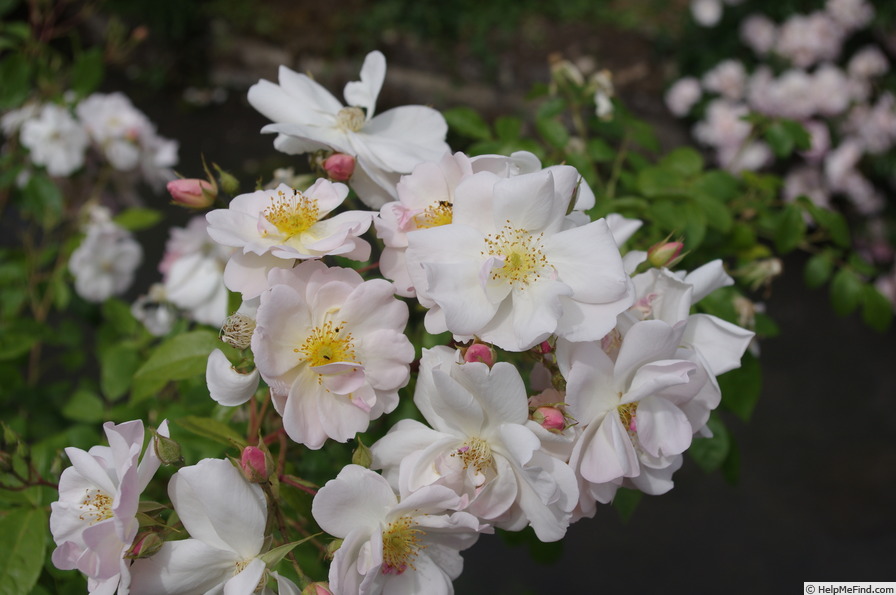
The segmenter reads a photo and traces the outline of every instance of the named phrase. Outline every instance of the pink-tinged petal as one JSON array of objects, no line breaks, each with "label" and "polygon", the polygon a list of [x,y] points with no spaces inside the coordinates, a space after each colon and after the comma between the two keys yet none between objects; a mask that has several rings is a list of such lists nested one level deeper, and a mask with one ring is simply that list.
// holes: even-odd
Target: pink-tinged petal
[{"label": "pink-tinged petal", "polygon": [[[427,555],[426,550],[414,560],[414,568],[397,575],[387,575],[382,591],[369,591],[370,593],[379,592],[388,593],[392,595],[412,595],[424,593],[428,595],[451,595],[454,591],[451,579],[440,566],[436,564],[434,560]],[[460,555],[455,552],[456,557],[460,559]]]},{"label": "pink-tinged petal", "polygon": [[225,286],[232,291],[241,293],[246,300],[256,298],[269,287],[268,280],[268,273],[275,268],[291,268],[296,260],[292,259],[283,259],[270,254],[259,255],[252,253],[245,254],[237,252],[231,256],[225,267],[223,277]]},{"label": "pink-tinged petal", "polygon": [[705,296],[719,288],[727,286],[733,285],[734,281],[724,270],[724,266],[721,260],[714,260],[698,268],[686,275],[684,281],[694,287],[692,299],[694,303],[699,302]]},{"label": "pink-tinged petal", "polygon": [[278,412],[282,415],[284,428],[291,439],[296,442],[314,450],[321,448],[329,436],[320,423],[318,409],[318,392],[324,391],[304,391],[303,387],[308,386],[310,382],[316,383],[316,376],[309,370],[298,376],[291,386],[288,392],[288,397],[273,400]]},{"label": "pink-tinged petal", "polygon": [[231,578],[224,584],[223,595],[244,595],[256,592],[258,586],[266,570],[266,565],[260,558],[254,558],[241,572]]},{"label": "pink-tinged petal", "polygon": [[339,442],[345,442],[355,437],[356,434],[367,430],[372,416],[371,411],[376,404],[375,395],[372,390],[365,386],[351,395],[343,396],[322,392],[316,396],[317,404],[317,421],[328,437]]},{"label": "pink-tinged petal", "polygon": [[625,296],[628,289],[629,278],[623,267],[621,257],[605,220],[598,220],[583,226],[563,231],[546,238],[544,242],[545,250],[549,261],[557,270],[559,280],[572,288],[572,296],[573,300],[594,304],[613,302]]},{"label": "pink-tinged petal", "polygon": [[80,449],[72,447],[68,447],[64,450],[76,471],[94,486],[96,486],[107,494],[112,495],[117,492],[117,487],[110,477],[108,473],[93,456]]},{"label": "pink-tinged petal", "polygon": [[[592,434],[590,425],[586,430],[581,439],[583,445],[578,470],[582,477],[591,483],[602,483],[612,481],[622,477],[636,476],[639,472],[638,458],[626,429],[622,425],[618,415],[614,412],[610,412],[604,418]],[[586,435],[591,438],[586,442]]]},{"label": "pink-tinged petal", "polygon": [[755,335],[753,332],[713,316],[704,314],[696,314],[689,317],[682,340],[696,348],[704,358],[709,367],[711,373],[716,376],[733,369],[740,367],[742,356]]},{"label": "pink-tinged petal", "polygon": [[646,452],[657,457],[664,457],[680,454],[690,446],[692,437],[694,431],[684,413],[677,407],[665,399],[657,397],[649,396],[640,401],[637,410],[637,434],[639,442]]},{"label": "pink-tinged petal", "polygon": [[206,381],[211,398],[218,403],[225,406],[238,406],[248,401],[253,395],[259,384],[259,374],[257,369],[245,374],[235,370],[221,350],[216,349],[209,354],[206,373]]},{"label": "pink-tinged petal", "polygon": [[359,389],[366,381],[365,371],[363,366],[358,365],[357,363],[337,362],[333,362],[325,365],[309,367],[313,372],[322,375],[320,379],[325,389],[337,395],[347,395]]},{"label": "pink-tinged petal", "polygon": [[[155,441],[151,439],[147,446],[144,454],[138,466],[137,490],[139,494],[145,490],[155,473],[161,465],[161,461],[155,449]],[[167,419],[161,422],[156,431],[158,435],[165,437],[170,437],[170,433]]]},{"label": "pink-tinged petal", "polygon": [[265,496],[259,486],[247,483],[240,473],[228,460],[204,459],[195,465],[182,468],[170,480],[168,490],[173,504],[184,526],[192,537],[218,549],[234,552],[243,560],[256,556],[263,545],[267,511]]},{"label": "pink-tinged petal", "polygon": [[220,589],[224,582],[232,577],[241,558],[232,551],[219,549],[195,539],[184,540],[165,543],[159,552],[151,557],[136,560],[130,570],[131,578],[130,595],[202,595],[215,592],[216,588]]},{"label": "pink-tinged petal", "polygon": [[256,327],[251,340],[252,351],[255,355],[258,369],[264,379],[281,376],[298,365],[302,360],[302,354],[292,351],[303,343],[305,336],[304,330],[312,327],[308,308],[296,307],[302,304],[302,297],[293,289],[285,285],[278,285],[262,295],[261,304],[257,312]]},{"label": "pink-tinged petal", "polygon": [[127,541],[122,541],[122,536],[118,534],[111,519],[86,528],[81,536],[87,549],[77,562],[78,569],[86,575],[99,580],[107,579],[120,574],[120,561],[124,552],[128,547],[136,534],[138,526],[137,520],[132,518],[126,537]]},{"label": "pink-tinged petal", "polygon": [[368,120],[374,115],[376,101],[384,81],[386,70],[386,59],[380,51],[373,51],[366,55],[360,73],[360,80],[347,83],[344,89],[344,97],[348,105],[365,108]]},{"label": "pink-tinged petal", "polygon": [[638,368],[650,362],[672,358],[679,344],[683,328],[673,327],[663,321],[653,320],[645,320],[637,323],[626,333],[616,361],[615,376],[628,384]]},{"label": "pink-tinged petal", "polygon": [[410,378],[410,371],[409,364],[414,360],[414,348],[405,334],[389,329],[381,329],[367,335],[364,341],[361,358],[365,363],[368,383],[376,390],[396,390],[406,385]]},{"label": "pink-tinged petal", "polygon": [[403,329],[407,323],[409,315],[407,304],[394,298],[391,284],[381,279],[374,279],[358,285],[344,300],[340,312],[341,319],[351,324],[353,333],[359,336],[381,329]]},{"label": "pink-tinged petal", "polygon": [[346,465],[335,478],[329,481],[319,490],[312,503],[312,515],[323,530],[336,537],[344,538],[355,530],[366,528],[376,528],[385,517],[386,512],[398,503],[398,499],[386,480],[375,472],[356,465]]}]

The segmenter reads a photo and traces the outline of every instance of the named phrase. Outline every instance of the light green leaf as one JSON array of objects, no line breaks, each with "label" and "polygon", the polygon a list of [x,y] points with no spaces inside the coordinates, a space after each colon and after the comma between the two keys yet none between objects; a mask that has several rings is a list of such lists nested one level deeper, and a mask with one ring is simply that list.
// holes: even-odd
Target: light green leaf
[{"label": "light green leaf", "polygon": [[515,140],[519,138],[521,132],[522,122],[519,118],[507,116],[501,116],[496,119],[494,125],[496,134],[499,140],[506,142]]},{"label": "light green leaf", "polygon": [[268,568],[273,568],[287,555],[296,547],[301,544],[322,534],[323,533],[317,533],[301,540],[282,545],[272,549],[260,555],[259,558],[265,563]]},{"label": "light green leaf", "polygon": [[704,164],[703,158],[698,152],[691,148],[687,147],[683,147],[674,150],[662,158],[658,164],[662,167],[674,171],[684,177],[689,178],[696,176],[702,171]]},{"label": "light green leaf", "polygon": [[685,187],[685,180],[677,171],[660,167],[647,167],[639,172],[637,178],[637,188],[644,196],[650,198],[662,196],[687,196],[690,194]]},{"label": "light green leaf", "polygon": [[40,508],[17,508],[0,520],[0,575],[3,579],[0,583],[0,595],[24,595],[30,592],[36,583],[43,565],[46,553],[45,544],[48,520],[46,512]]},{"label": "light green leaf", "polygon": [[113,401],[124,395],[131,385],[134,375],[141,363],[141,356],[139,352],[134,346],[123,343],[108,346],[99,352],[100,370],[100,388],[108,401]]},{"label": "light green leaf", "polygon": [[536,128],[538,132],[548,144],[558,149],[563,149],[566,145],[569,139],[569,133],[565,125],[555,118],[550,118],[544,117],[536,120]]},{"label": "light green leaf", "polygon": [[196,330],[175,336],[165,341],[155,349],[148,359],[136,372],[134,378],[138,380],[150,377],[166,381],[186,379],[204,373],[209,355],[214,349],[219,348],[225,350],[226,346],[215,333],[205,330]]},{"label": "light green leaf", "polygon": [[125,210],[120,213],[113,219],[115,223],[124,228],[131,231],[137,231],[149,228],[157,224],[163,218],[163,214],[159,211],[153,209],[133,207]]},{"label": "light green leaf", "polygon": [[232,446],[235,443],[242,447],[246,445],[245,438],[227,424],[212,418],[208,418],[196,416],[188,416],[174,421],[174,423],[180,427],[197,435],[210,439],[228,446]]},{"label": "light green leaf", "polygon": [[62,413],[65,417],[71,420],[92,423],[101,422],[104,418],[104,405],[102,401],[96,393],[83,387],[76,390],[63,408]]},{"label": "light green leaf", "polygon": [[446,110],[442,112],[451,129],[465,137],[481,140],[488,140],[492,139],[492,135],[488,125],[478,112],[471,108],[462,106]]},{"label": "light green leaf", "polygon": [[613,161],[616,157],[617,153],[611,146],[602,140],[596,138],[588,141],[587,146],[587,151],[592,160],[597,163]]}]

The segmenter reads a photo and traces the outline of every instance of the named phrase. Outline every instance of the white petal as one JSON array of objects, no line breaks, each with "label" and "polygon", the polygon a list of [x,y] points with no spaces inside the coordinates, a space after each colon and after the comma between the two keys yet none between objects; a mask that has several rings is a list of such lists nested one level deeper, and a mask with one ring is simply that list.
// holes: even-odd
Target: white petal
[{"label": "white petal", "polygon": [[216,349],[209,355],[206,373],[206,382],[212,399],[222,405],[231,407],[243,404],[251,398],[259,384],[259,374],[257,369],[247,374],[241,373],[234,369],[227,358],[221,350]]},{"label": "white petal", "polygon": [[682,339],[696,348],[705,359],[710,368],[710,372],[716,376],[740,366],[742,356],[752,340],[754,333],[711,315],[698,314],[690,316]]},{"label": "white petal", "polygon": [[240,560],[234,552],[217,549],[196,539],[188,539],[165,543],[160,551],[151,557],[135,561],[130,570],[131,578],[130,595],[202,595],[220,586],[231,577],[236,569],[236,563]]},{"label": "white petal", "polygon": [[360,72],[360,80],[347,83],[344,89],[344,97],[348,105],[365,108],[368,120],[374,115],[376,101],[384,81],[386,70],[386,59],[380,51],[373,51],[366,56]]},{"label": "white petal", "polygon": [[375,528],[385,517],[386,512],[397,504],[398,500],[388,482],[375,472],[356,465],[346,465],[335,478],[327,482],[318,492],[312,503],[312,515],[323,530],[336,537],[344,538],[354,530],[365,527]]}]

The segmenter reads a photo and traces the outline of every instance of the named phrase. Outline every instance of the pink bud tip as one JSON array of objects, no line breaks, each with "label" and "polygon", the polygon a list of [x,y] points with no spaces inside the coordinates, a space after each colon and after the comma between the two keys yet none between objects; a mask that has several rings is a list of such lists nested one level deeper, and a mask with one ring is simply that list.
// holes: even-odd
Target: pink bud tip
[{"label": "pink bud tip", "polygon": [[240,461],[240,467],[244,476],[249,482],[258,483],[266,481],[269,476],[269,471],[265,452],[254,446],[248,446],[243,449]]},{"label": "pink bud tip", "polygon": [[464,362],[479,362],[484,363],[490,367],[494,365],[495,361],[495,354],[489,346],[479,343],[475,343],[466,349],[464,356]]},{"label": "pink bud tip", "polygon": [[323,168],[327,173],[330,179],[337,182],[344,182],[350,179],[355,168],[355,158],[349,155],[340,153],[336,153],[327,158],[323,163]]},{"label": "pink bud tip", "polygon": [[167,189],[175,203],[192,208],[205,208],[209,206],[213,203],[216,194],[214,186],[205,180],[197,179],[179,179],[171,181],[167,185]]},{"label": "pink bud tip", "polygon": [[566,420],[564,414],[556,407],[543,406],[536,409],[533,415],[533,419],[543,427],[548,430],[557,431],[562,431],[566,426]]},{"label": "pink bud tip", "polygon": [[329,589],[329,584],[326,582],[316,582],[308,585],[305,588],[302,592],[302,595],[332,595],[332,593]]},{"label": "pink bud tip", "polygon": [[648,251],[648,261],[654,266],[659,268],[671,266],[681,254],[684,246],[682,242],[660,242],[651,247]]}]

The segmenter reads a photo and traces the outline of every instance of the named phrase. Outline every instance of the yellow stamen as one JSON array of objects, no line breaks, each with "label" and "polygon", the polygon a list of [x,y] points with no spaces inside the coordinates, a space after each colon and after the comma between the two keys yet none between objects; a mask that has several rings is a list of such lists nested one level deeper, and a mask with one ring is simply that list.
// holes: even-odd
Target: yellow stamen
[{"label": "yellow stamen", "polygon": [[541,277],[543,272],[550,267],[546,257],[542,250],[543,233],[534,235],[524,229],[512,227],[507,220],[507,224],[497,234],[490,234],[485,238],[486,250],[481,254],[500,257],[505,261],[503,266],[491,272],[491,278],[495,280],[502,279],[517,288],[523,288]]},{"label": "yellow stamen", "polygon": [[450,456],[459,456],[463,460],[465,469],[473,467],[477,473],[482,473],[484,470],[494,468],[494,462],[489,444],[484,439],[477,437],[469,439]]},{"label": "yellow stamen", "polygon": [[84,498],[78,508],[83,511],[78,518],[83,521],[87,521],[91,525],[113,517],[114,515],[112,508],[113,504],[113,498],[100,490],[87,490]]},{"label": "yellow stamen", "polygon": [[351,332],[343,332],[345,321],[338,326],[329,321],[313,329],[300,347],[295,349],[295,352],[305,354],[303,360],[311,366],[319,366],[336,362],[356,362],[356,355],[354,351],[353,338]]},{"label": "yellow stamen", "polygon": [[277,196],[272,198],[272,204],[262,212],[263,216],[287,239],[306,231],[319,220],[319,209],[316,201],[293,189],[294,194],[290,195],[282,191],[277,191]]},{"label": "yellow stamen", "polygon": [[366,120],[363,110],[357,107],[344,107],[336,114],[336,127],[346,132],[357,132],[361,130]]},{"label": "yellow stamen", "polygon": [[453,219],[453,213],[452,204],[447,201],[438,201],[413,218],[418,228],[429,228],[446,225],[452,223]]},{"label": "yellow stamen", "polygon": [[383,555],[382,574],[402,574],[408,567],[415,569],[413,562],[417,555],[419,550],[427,547],[419,542],[425,533],[415,525],[412,518],[408,516],[404,516],[390,523],[382,534],[383,546]]}]

